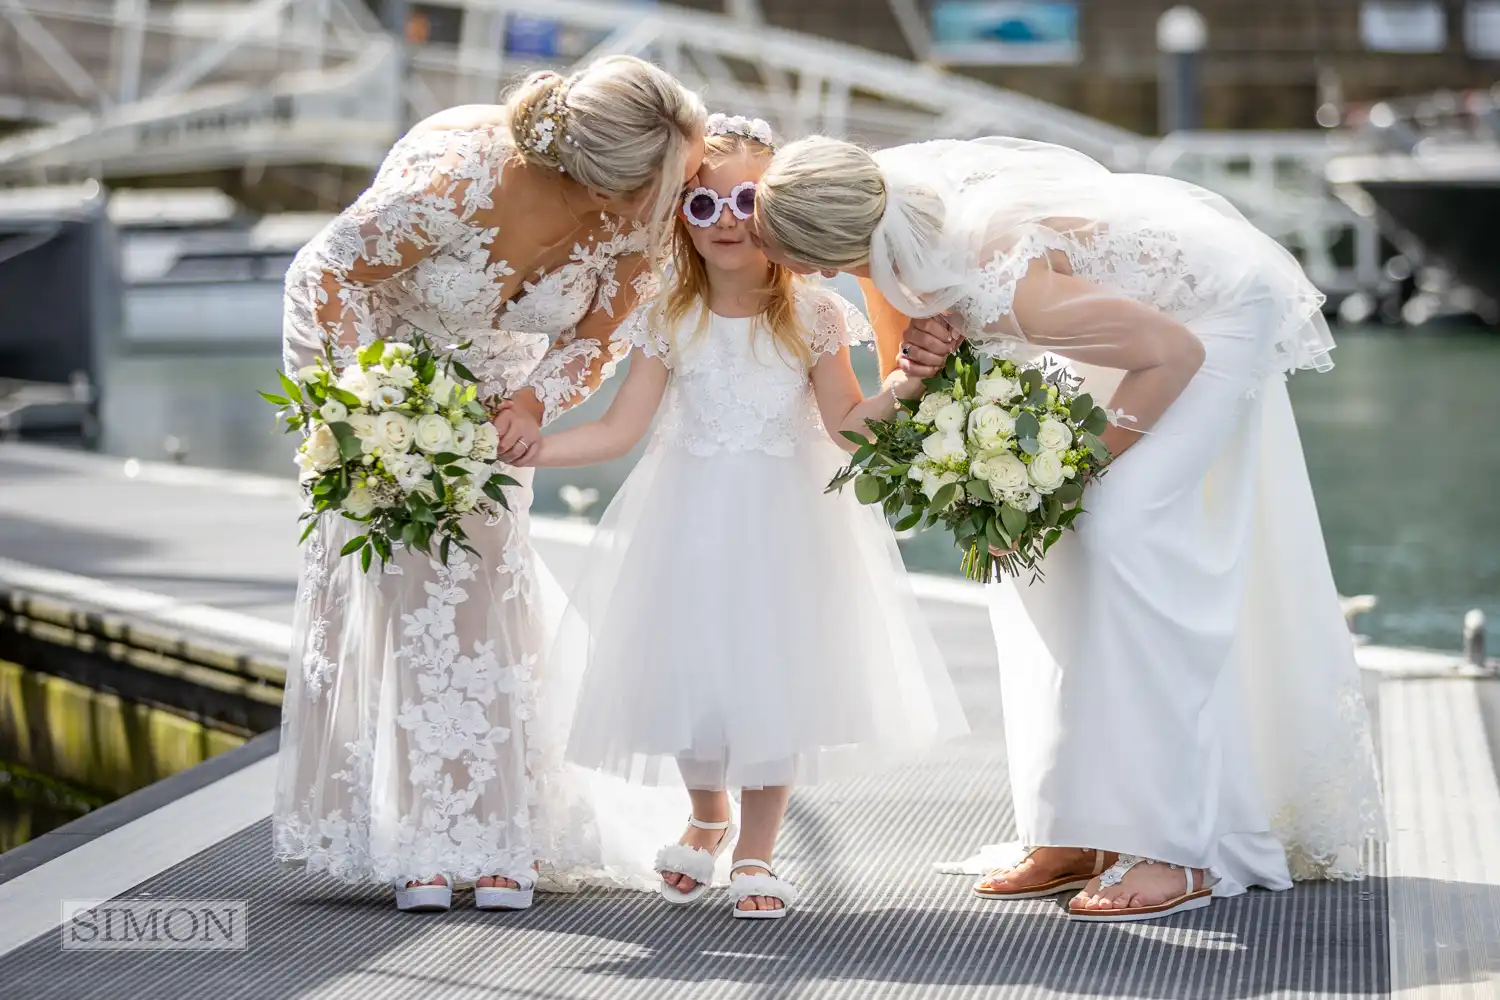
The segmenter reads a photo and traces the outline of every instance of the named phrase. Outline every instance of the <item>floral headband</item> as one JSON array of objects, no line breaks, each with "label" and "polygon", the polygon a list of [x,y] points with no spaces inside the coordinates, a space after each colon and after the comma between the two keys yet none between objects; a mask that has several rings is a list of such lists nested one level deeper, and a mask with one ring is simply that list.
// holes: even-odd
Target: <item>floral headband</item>
[{"label": "floral headband", "polygon": [[733,135],[752,140],[772,149],[775,145],[771,127],[765,120],[736,115],[731,117],[721,113],[716,113],[709,116],[705,123],[705,136],[710,137],[725,135]]}]

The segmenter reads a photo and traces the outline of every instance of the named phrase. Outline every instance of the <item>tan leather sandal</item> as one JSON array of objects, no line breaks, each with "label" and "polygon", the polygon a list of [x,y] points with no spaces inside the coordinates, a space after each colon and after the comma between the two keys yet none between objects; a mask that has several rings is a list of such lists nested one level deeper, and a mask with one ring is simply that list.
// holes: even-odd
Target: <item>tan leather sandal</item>
[{"label": "tan leather sandal", "polygon": [[1013,870],[1034,854],[1038,848],[1030,848],[1022,858],[1013,865],[997,868],[987,873],[984,879],[973,886],[974,895],[989,899],[1020,900],[1040,898],[1070,891],[1078,891],[1084,889],[1094,877],[1100,876],[1106,869],[1106,851],[1096,849],[1093,868],[1088,874],[1074,873],[1063,875],[1045,882],[1008,889],[996,889],[986,885],[989,880]]}]

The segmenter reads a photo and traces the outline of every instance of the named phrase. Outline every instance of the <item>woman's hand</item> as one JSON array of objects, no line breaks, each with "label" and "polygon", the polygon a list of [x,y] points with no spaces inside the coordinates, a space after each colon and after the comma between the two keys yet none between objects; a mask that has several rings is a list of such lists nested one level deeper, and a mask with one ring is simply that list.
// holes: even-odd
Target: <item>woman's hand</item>
[{"label": "woman's hand", "polygon": [[538,457],[535,453],[540,451],[541,433],[539,421],[526,409],[516,405],[511,400],[505,400],[498,407],[492,421],[499,435],[498,456],[501,460],[516,466],[526,466],[529,460],[533,463]]},{"label": "woman's hand", "polygon": [[902,335],[901,355],[898,364],[902,371],[919,379],[935,377],[942,369],[948,357],[963,339],[946,315],[911,320]]}]

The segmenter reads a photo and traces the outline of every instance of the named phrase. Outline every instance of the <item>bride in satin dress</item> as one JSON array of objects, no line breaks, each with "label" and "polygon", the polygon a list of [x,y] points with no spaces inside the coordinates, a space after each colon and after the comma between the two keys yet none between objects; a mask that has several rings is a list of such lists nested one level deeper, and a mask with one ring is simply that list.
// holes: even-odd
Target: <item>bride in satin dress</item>
[{"label": "bride in satin dress", "polygon": [[[448,564],[408,551],[366,572],[339,551],[358,526],[327,515],[305,542],[284,708],[273,829],[276,857],[349,883],[394,884],[401,909],[446,909],[456,881],[474,881],[476,906],[502,910],[529,907],[538,875],[656,888],[649,862],[658,831],[643,832],[640,846],[611,839],[631,810],[609,807],[562,763],[570,710],[567,679],[550,676],[540,662],[549,607],[559,618],[564,600],[530,546],[531,471],[501,465],[521,486],[508,490],[510,510],[464,526],[477,555],[456,552]],[[376,338],[400,341],[420,332],[436,345],[470,343],[460,356],[481,383],[481,400],[512,403],[496,420],[502,461],[515,462],[539,438],[539,427],[589,396],[627,349],[611,336],[648,289],[653,238],[663,238],[682,185],[701,161],[705,112],[700,100],[665,72],[639,59],[605,58],[571,76],[536,73],[502,106],[455,107],[418,124],[392,148],[370,188],[298,254],[285,279],[285,368],[294,373],[330,348],[339,363]]]},{"label": "bride in satin dress", "polygon": [[[1021,899],[1075,891],[1068,913],[1082,920],[1144,920],[1199,907],[1254,886],[1285,890],[1295,879],[1360,877],[1366,843],[1384,832],[1367,712],[1327,557],[1284,378],[1295,369],[1327,370],[1332,342],[1316,292],[1293,257],[1216,195],[1170,178],[1112,173],[1086,156],[1057,146],[1010,139],[931,142],[870,153],[848,143],[814,137],[781,149],[761,181],[753,230],[771,258],[803,270],[845,271],[861,277],[875,324],[943,314],[982,353],[1025,360],[1048,353],[1074,367],[1094,396],[1122,415],[1103,437],[1115,460],[1084,495],[1085,513],[1045,559],[1045,582],[1004,581],[989,588],[1000,666],[1012,795],[1024,852],[974,886],[987,899]],[[904,362],[936,360],[911,348]]]}]

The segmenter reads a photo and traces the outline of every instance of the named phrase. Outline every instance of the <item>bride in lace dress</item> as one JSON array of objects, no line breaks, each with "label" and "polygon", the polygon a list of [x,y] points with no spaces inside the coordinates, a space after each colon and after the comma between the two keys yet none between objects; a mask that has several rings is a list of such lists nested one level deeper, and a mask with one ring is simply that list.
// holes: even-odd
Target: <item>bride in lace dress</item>
[{"label": "bride in lace dress", "polygon": [[999,648],[1011,785],[1025,856],[992,872],[974,888],[982,897],[1020,899],[1079,889],[1069,915],[1088,920],[1144,919],[1201,906],[1251,885],[1287,889],[1294,878],[1359,877],[1366,840],[1384,835],[1368,720],[1348,633],[1341,615],[1283,376],[1293,369],[1328,369],[1332,342],[1316,292],[1292,257],[1215,194],[1163,177],[1113,174],[1081,153],[1009,138],[935,142],[870,153],[846,143],[813,137],[782,149],[762,180],[754,227],[773,261],[860,275],[875,318],[947,314],[979,351],[1027,359],[1049,352],[1072,364],[1093,394],[1124,415],[1103,436],[1116,460],[1084,496],[1085,515],[1047,557],[1045,583],[1007,582],[992,586],[992,619]]},{"label": "bride in lace dress", "polygon": [[[509,491],[510,513],[464,525],[478,556],[456,553],[449,565],[409,552],[365,573],[338,552],[358,527],[337,517],[325,517],[305,543],[284,712],[273,830],[276,856],[348,882],[394,883],[400,908],[447,908],[453,882],[476,880],[476,905],[508,909],[529,906],[537,862],[547,875],[655,883],[647,851],[638,874],[612,868],[609,832],[599,827],[586,793],[564,770],[561,757],[570,708],[550,697],[554,684],[537,665],[546,626],[543,602],[556,590],[529,541],[530,471],[506,468],[522,485]],[[514,461],[536,442],[540,427],[591,394],[623,351],[611,338],[650,280],[649,250],[665,231],[683,181],[695,172],[702,154],[704,110],[699,99],[658,68],[631,57],[611,57],[568,77],[536,73],[505,105],[454,108],[418,124],[392,148],[370,188],[298,254],[286,277],[284,351],[288,371],[307,365],[328,347],[346,364],[359,344],[422,333],[438,344],[472,342],[460,355],[482,384],[483,400],[512,403],[497,419],[503,460]]]}]

